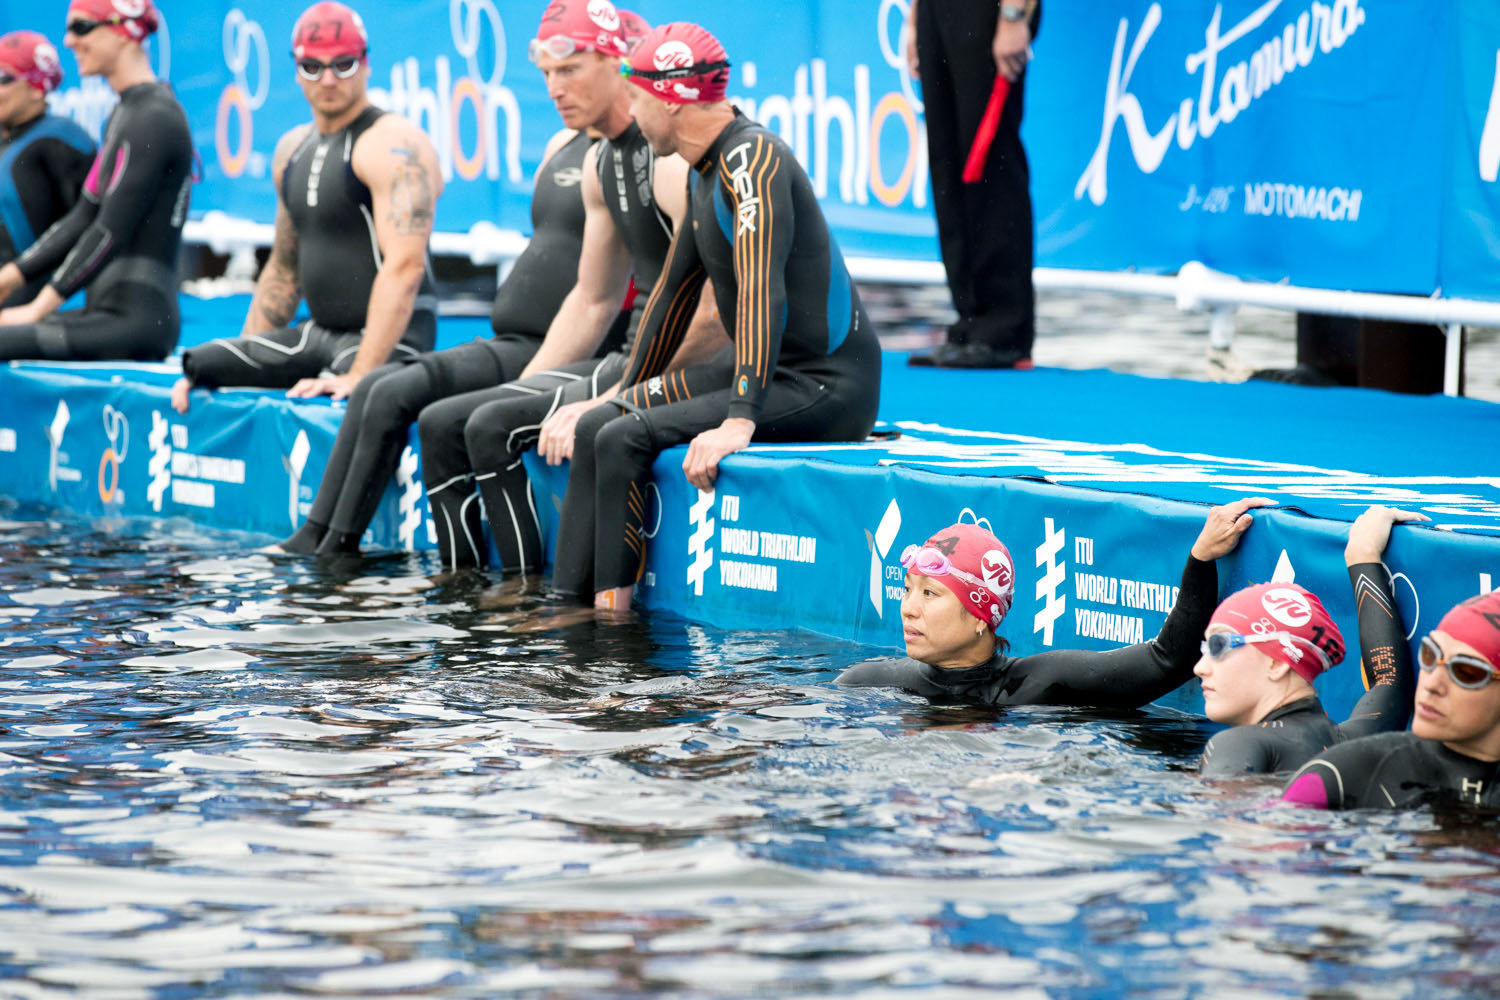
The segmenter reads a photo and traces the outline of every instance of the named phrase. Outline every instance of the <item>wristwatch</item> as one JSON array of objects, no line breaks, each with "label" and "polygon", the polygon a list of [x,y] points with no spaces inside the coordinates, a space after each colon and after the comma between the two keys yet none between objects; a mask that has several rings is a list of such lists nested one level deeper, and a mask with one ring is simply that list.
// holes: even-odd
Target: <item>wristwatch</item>
[{"label": "wristwatch", "polygon": [[999,7],[999,14],[1001,19],[1008,22],[1014,22],[1027,20],[1030,12],[1030,3],[1019,6],[1015,6],[1003,4]]}]

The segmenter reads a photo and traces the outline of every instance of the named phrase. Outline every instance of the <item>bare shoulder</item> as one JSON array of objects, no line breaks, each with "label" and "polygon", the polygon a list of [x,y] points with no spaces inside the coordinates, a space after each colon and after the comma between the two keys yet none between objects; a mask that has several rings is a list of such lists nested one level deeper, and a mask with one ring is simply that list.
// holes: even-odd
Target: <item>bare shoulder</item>
[{"label": "bare shoulder", "polygon": [[401,114],[387,113],[375,121],[355,142],[351,159],[355,174],[368,185],[373,186],[389,178],[403,166],[418,164],[431,171],[437,170],[436,152],[429,137],[421,128]]},{"label": "bare shoulder", "polygon": [[548,140],[540,165],[544,165],[547,161],[574,138],[578,134],[577,130],[563,128],[556,133]]},{"label": "bare shoulder", "polygon": [[273,178],[279,183],[280,177],[296,148],[304,141],[313,127],[311,123],[304,123],[290,129],[280,137],[274,149],[272,162]]},{"label": "bare shoulder", "polygon": [[410,143],[435,156],[435,151],[430,138],[417,124],[402,114],[391,112],[382,115],[365,131],[355,149],[370,140],[377,142],[397,142]]}]

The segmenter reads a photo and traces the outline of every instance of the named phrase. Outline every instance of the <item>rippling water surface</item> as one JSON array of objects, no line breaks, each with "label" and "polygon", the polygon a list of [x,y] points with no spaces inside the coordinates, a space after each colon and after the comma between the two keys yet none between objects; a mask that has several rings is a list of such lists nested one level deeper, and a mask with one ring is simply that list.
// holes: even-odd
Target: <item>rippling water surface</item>
[{"label": "rippling water surface", "polygon": [[63,522],[12,509],[0,526],[0,995],[134,997],[437,995],[741,997],[825,994],[1059,997],[1148,996],[1475,997],[1500,988],[1500,844],[1492,830],[1430,815],[1333,817],[1268,807],[1274,783],[1203,784],[1187,770],[1208,732],[1201,724],[1162,713],[1105,718],[1048,709],[1004,714],[934,707],[894,692],[834,688],[836,670],[877,651],[797,633],[725,633],[659,615],[614,624],[567,622],[532,588],[479,576],[429,583],[435,563],[411,556],[316,565],[245,554],[261,540],[173,522]]}]

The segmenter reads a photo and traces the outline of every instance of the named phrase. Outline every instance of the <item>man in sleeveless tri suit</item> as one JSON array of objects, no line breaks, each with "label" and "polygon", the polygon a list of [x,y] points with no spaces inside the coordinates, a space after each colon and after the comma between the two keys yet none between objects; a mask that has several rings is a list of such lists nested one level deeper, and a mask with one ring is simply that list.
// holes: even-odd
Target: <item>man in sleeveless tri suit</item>
[{"label": "man in sleeveless tri suit", "polygon": [[[298,79],[313,114],[312,122],[289,131],[278,143],[272,163],[278,197],[274,241],[239,338],[216,340],[183,353],[184,378],[173,389],[173,406],[185,412],[191,388],[235,385],[286,388],[293,397],[346,397],[365,375],[394,358],[414,358],[434,344],[436,303],[427,250],[442,179],[434,149],[423,130],[403,116],[380,111],[368,100],[368,37],[359,15],[343,4],[326,0],[309,7],[298,19],[291,38]],[[305,298],[312,318],[291,327],[297,304]]]},{"label": "man in sleeveless tri suit", "polygon": [[[566,79],[549,79],[549,90],[566,127],[550,141],[538,173],[532,203],[533,236],[498,290],[491,321],[497,336],[422,355],[411,365],[390,364],[372,374],[355,389],[308,516],[293,534],[269,550],[293,554],[332,554],[356,550],[400,457],[409,425],[439,401],[477,397],[536,372],[538,360],[550,356],[549,365],[578,361],[599,349],[599,342],[572,328],[588,325],[567,302],[579,303],[574,289],[589,254],[584,250],[586,222],[580,182],[588,149],[599,135],[616,132],[629,122],[617,58],[627,49],[622,29],[627,23],[606,0],[554,0],[543,16],[536,45],[568,46],[581,54]],[[623,286],[598,300],[601,329],[620,316]],[[439,537],[450,543],[454,529],[434,504]],[[422,462],[425,472],[429,457],[424,443]],[[466,553],[481,546],[464,545]]]}]

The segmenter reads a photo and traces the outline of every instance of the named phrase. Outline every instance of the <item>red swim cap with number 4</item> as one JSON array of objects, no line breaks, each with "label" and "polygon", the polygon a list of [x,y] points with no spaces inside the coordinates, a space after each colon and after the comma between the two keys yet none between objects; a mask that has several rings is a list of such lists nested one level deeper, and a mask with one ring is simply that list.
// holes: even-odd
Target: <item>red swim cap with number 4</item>
[{"label": "red swim cap with number 4", "polygon": [[306,9],[298,18],[292,33],[292,54],[295,59],[311,58],[328,61],[345,56],[365,56],[368,51],[368,36],[360,15],[346,5],[330,0],[324,0]]},{"label": "red swim cap with number 4", "polygon": [[57,49],[46,37],[35,31],[12,31],[0,37],[0,67],[17,77],[23,79],[32,87],[45,94],[55,89],[61,82],[63,74]]},{"label": "red swim cap with number 4", "polygon": [[139,42],[157,30],[160,20],[159,14],[152,0],[71,0],[67,8],[70,18],[75,14],[108,26],[113,30],[127,38]]},{"label": "red swim cap with number 4", "polygon": [[686,22],[673,22],[654,29],[643,38],[621,69],[632,83],[662,100],[678,104],[719,102],[724,99],[730,78],[730,63],[723,47],[713,35],[698,25]]},{"label": "red swim cap with number 4", "polygon": [[1013,603],[1015,578],[1013,562],[1006,546],[992,533],[975,523],[959,522],[938,531],[920,546],[911,545],[902,553],[900,562],[904,569],[939,582],[950,590],[969,614],[996,630]]}]

